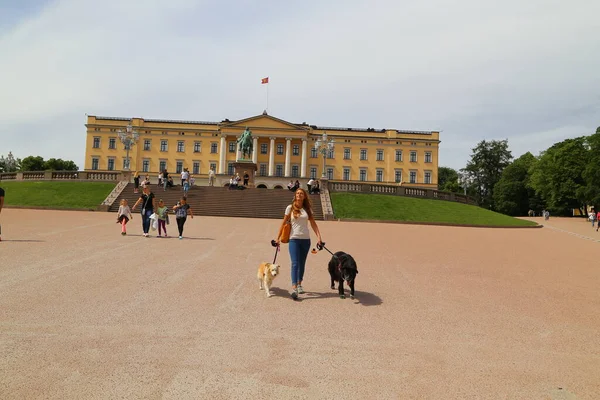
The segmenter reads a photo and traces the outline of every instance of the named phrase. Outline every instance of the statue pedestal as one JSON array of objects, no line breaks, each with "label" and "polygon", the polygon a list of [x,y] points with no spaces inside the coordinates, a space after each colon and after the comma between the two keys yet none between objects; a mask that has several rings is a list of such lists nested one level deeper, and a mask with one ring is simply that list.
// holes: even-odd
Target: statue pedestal
[{"label": "statue pedestal", "polygon": [[255,181],[255,177],[257,169],[257,165],[250,161],[239,160],[233,163],[234,169],[234,175],[238,173],[241,178],[240,185],[243,185],[243,178],[245,173],[249,174],[248,187],[255,187],[254,183]]}]

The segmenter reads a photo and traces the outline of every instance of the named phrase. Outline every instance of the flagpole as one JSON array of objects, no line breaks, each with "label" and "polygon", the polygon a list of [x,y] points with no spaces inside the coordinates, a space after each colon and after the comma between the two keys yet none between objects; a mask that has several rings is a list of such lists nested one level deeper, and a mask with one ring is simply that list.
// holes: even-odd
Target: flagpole
[{"label": "flagpole", "polygon": [[267,113],[268,113],[269,103],[269,83],[267,83],[267,100],[266,104],[267,102],[266,109]]}]

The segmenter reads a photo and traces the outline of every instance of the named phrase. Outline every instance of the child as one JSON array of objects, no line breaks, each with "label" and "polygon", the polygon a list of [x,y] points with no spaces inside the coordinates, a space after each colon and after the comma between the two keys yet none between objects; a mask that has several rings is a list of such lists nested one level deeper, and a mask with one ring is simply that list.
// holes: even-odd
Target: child
[{"label": "child", "polygon": [[120,203],[120,206],[118,212],[117,223],[121,223],[122,225],[122,231],[121,233],[123,236],[126,235],[126,225],[129,221],[133,219],[130,208],[126,199],[122,199]]},{"label": "child", "polygon": [[182,197],[180,202],[178,202],[176,206],[172,207],[175,212],[179,233],[179,239],[183,238],[182,233],[183,235],[183,228],[186,221],[187,216],[188,212],[193,220],[193,214],[192,210],[186,201],[186,197]]},{"label": "child", "polygon": [[187,197],[190,186],[188,180],[186,179],[184,179],[183,184],[183,189],[184,197]]},{"label": "child", "polygon": [[158,233],[157,237],[161,237],[161,226],[164,231],[164,237],[167,237],[166,222],[168,209],[165,205],[163,200],[161,198],[158,203],[158,207],[157,211],[158,217]]}]

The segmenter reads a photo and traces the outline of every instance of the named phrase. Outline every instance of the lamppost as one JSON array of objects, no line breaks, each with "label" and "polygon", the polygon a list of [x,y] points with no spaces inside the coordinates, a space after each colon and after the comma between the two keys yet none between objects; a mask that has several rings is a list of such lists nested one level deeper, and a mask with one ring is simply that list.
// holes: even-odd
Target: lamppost
[{"label": "lamppost", "polygon": [[118,130],[117,133],[120,140],[124,145],[126,150],[126,164],[124,170],[129,171],[130,167],[129,151],[132,146],[139,140],[139,135],[138,131],[134,130],[131,124],[128,124],[125,131],[121,129]]},{"label": "lamppost", "polygon": [[326,170],[325,172],[326,164],[326,157],[328,152],[334,149],[334,139],[327,139],[327,134],[328,133],[324,132],[321,139],[317,139],[314,146],[316,150],[322,154],[323,158],[323,166],[321,179],[326,179]]}]

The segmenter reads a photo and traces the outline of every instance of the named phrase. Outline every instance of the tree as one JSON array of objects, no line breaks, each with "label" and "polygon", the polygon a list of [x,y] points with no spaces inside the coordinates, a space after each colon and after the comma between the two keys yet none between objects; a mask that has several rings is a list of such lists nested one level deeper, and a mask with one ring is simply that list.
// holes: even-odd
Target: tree
[{"label": "tree", "polygon": [[20,169],[21,160],[17,158],[16,160],[13,155],[9,150],[9,152],[6,158],[4,156],[0,156],[0,172],[14,172]]},{"label": "tree", "polygon": [[44,165],[44,169],[47,170],[64,171],[62,170],[71,171],[76,171],[78,170],[77,166],[74,162],[70,160],[66,161],[59,158],[59,159],[52,158],[45,161]]},{"label": "tree", "polygon": [[458,175],[457,171],[451,168],[447,167],[438,167],[438,186],[439,190],[446,191],[454,191],[448,189],[452,188],[456,188],[455,189],[459,186],[458,181]]},{"label": "tree", "polygon": [[40,156],[28,156],[23,159],[21,163],[21,167],[20,170],[23,171],[44,171],[45,167],[44,159]]},{"label": "tree", "polygon": [[585,187],[583,191],[584,200],[586,204],[593,205],[597,211],[600,204],[600,126],[596,132],[596,133],[586,138],[586,143],[589,147],[588,162],[583,171],[582,176],[585,182]]},{"label": "tree", "polygon": [[541,196],[551,210],[555,213],[561,215],[568,215],[573,208],[580,208],[585,202],[586,186],[583,176],[583,172],[588,164],[589,154],[585,136],[573,139],[568,139],[555,144],[542,153],[537,163],[533,165],[530,171],[531,185]]},{"label": "tree", "polygon": [[523,155],[514,161],[504,169],[501,178],[495,186],[493,195],[495,208],[498,212],[513,216],[525,216],[530,209],[537,211],[541,211],[539,198],[536,194],[534,189],[530,185],[529,169],[538,161],[529,151]]},{"label": "tree", "polygon": [[461,172],[465,173],[472,182],[471,187],[480,206],[488,208],[494,209],[494,201],[493,199],[494,187],[501,177],[503,170],[509,165],[512,158],[511,152],[508,149],[508,139],[498,141],[495,140],[489,141],[482,140],[474,149],[470,160],[465,168]]}]

